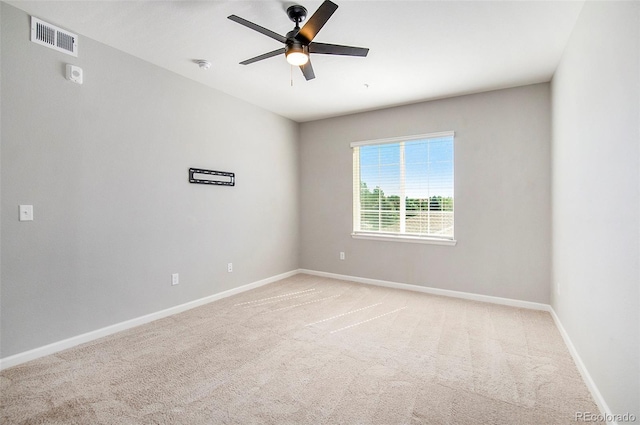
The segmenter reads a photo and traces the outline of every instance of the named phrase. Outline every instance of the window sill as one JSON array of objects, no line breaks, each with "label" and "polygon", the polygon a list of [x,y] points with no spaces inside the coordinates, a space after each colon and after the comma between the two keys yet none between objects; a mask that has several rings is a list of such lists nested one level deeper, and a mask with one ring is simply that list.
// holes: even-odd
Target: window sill
[{"label": "window sill", "polygon": [[393,242],[401,242],[427,244],[453,246],[457,244],[456,240],[443,239],[424,237],[381,234],[363,233],[352,233],[352,238],[357,239],[375,240]]}]

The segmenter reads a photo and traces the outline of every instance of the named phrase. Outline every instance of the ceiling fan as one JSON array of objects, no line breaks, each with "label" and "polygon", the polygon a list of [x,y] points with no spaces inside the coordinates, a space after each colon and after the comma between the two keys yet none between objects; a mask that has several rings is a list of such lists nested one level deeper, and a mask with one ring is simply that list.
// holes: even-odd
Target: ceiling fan
[{"label": "ceiling fan", "polygon": [[228,16],[229,19],[285,44],[286,46],[243,61],[239,64],[246,65],[284,53],[288,62],[293,65],[299,66],[306,80],[314,79],[315,75],[309,57],[310,53],[366,57],[369,49],[365,48],[332,44],[312,42],[316,35],[334,13],[338,7],[335,3],[325,0],[301,29],[299,25],[307,17],[307,9],[300,5],[294,5],[287,8],[287,15],[295,24],[295,28],[284,36],[235,15]]}]

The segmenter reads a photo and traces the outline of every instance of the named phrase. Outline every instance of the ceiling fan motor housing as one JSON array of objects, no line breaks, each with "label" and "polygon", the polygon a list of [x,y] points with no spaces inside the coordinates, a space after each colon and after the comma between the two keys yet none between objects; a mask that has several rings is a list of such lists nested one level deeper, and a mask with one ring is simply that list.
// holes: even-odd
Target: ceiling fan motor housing
[{"label": "ceiling fan motor housing", "polygon": [[297,39],[295,37],[299,30],[295,29],[290,31],[286,34],[285,55],[287,55],[291,52],[298,52],[303,53],[308,55],[309,53],[308,49],[308,45]]}]

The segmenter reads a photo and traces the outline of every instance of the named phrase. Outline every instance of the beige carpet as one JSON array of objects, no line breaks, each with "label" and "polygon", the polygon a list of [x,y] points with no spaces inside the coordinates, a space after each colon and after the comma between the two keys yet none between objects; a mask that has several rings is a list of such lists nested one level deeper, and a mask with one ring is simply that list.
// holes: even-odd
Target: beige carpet
[{"label": "beige carpet", "polygon": [[599,413],[549,313],[364,285],[306,275],[299,275],[6,370],[0,374],[1,424],[433,424],[574,424],[576,412]]}]

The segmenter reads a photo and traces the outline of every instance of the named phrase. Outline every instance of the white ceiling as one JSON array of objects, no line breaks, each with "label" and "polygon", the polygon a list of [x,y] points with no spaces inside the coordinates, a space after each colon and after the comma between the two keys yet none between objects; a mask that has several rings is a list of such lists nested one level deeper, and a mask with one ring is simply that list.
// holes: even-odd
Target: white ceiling
[{"label": "white ceiling", "polygon": [[[55,25],[80,34],[78,56],[82,56],[82,35],[91,38],[223,92],[299,122],[433,99],[549,81],[553,74],[583,5],[583,1],[370,1],[334,0],[340,7],[313,41],[371,48],[367,58],[320,55],[311,55],[316,79],[306,82],[298,68],[292,69],[282,55],[244,66],[237,63],[283,46],[276,41],[227,19],[228,15],[234,14],[284,35],[294,27],[284,11],[295,1],[147,1],[7,1],[13,5]],[[309,11],[308,19],[322,1],[300,1]],[[202,70],[193,62],[205,58],[213,63],[209,70]]]}]

